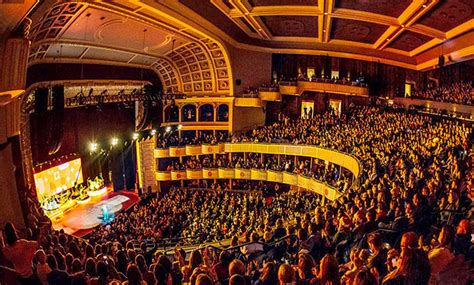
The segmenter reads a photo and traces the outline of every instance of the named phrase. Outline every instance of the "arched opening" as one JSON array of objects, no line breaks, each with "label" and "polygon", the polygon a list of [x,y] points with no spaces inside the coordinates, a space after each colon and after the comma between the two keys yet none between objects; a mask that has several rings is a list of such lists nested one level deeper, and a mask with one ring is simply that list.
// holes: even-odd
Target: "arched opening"
[{"label": "arched opening", "polygon": [[177,105],[176,107],[174,100],[172,100],[170,105],[166,106],[164,110],[164,116],[165,122],[178,122],[179,120],[179,109]]},{"label": "arched opening", "polygon": [[199,121],[202,122],[210,122],[214,121],[214,108],[212,104],[203,104],[199,109]]},{"label": "arched opening", "polygon": [[217,121],[224,122],[228,122],[229,120],[229,106],[226,104],[222,104],[218,106],[217,115]]},{"label": "arched opening", "polygon": [[196,106],[191,104],[186,104],[188,105],[184,105],[181,110],[181,121],[184,122],[196,122],[197,118],[196,113]]}]

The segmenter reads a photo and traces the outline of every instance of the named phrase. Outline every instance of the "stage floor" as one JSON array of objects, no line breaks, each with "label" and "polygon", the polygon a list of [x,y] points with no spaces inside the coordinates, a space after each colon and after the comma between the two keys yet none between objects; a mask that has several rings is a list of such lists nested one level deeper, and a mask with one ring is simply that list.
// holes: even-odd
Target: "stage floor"
[{"label": "stage floor", "polygon": [[110,215],[118,213],[120,211],[128,209],[139,201],[138,195],[132,192],[124,191],[119,192],[115,192],[105,195],[100,198],[94,199],[87,203],[78,205],[71,210],[53,219],[53,227],[55,230],[59,230],[63,229],[66,233],[81,237],[86,235],[93,231],[93,228],[101,224],[103,214],[102,207],[106,206]]}]

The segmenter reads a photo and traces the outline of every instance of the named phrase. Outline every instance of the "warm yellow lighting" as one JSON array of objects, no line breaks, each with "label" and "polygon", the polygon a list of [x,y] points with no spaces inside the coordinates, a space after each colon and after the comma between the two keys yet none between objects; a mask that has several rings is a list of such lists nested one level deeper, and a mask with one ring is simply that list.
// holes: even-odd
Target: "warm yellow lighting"
[{"label": "warm yellow lighting", "polygon": [[91,197],[96,197],[101,196],[107,193],[107,187],[104,187],[99,190],[93,191],[87,191],[88,195]]},{"label": "warm yellow lighting", "polygon": [[89,147],[90,151],[93,152],[97,151],[98,145],[97,143],[91,143]]}]

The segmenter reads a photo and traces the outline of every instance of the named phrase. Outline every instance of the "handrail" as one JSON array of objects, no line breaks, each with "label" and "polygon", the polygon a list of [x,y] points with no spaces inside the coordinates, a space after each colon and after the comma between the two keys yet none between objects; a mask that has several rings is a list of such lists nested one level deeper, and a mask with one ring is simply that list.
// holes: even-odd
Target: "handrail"
[{"label": "handrail", "polygon": [[[282,241],[286,240],[290,238],[297,238],[297,236],[293,234],[290,234],[269,243],[261,242],[262,241],[252,242],[252,241],[225,248],[216,246],[211,244],[205,245],[198,244],[196,245],[191,245],[187,246],[190,248],[197,247],[206,247],[211,248],[217,251],[232,251],[243,247],[252,244],[258,244],[263,245],[265,249],[266,248],[271,247]],[[166,255],[171,249],[163,251]],[[227,240],[222,240],[224,241],[219,241],[219,243],[226,241]]]},{"label": "handrail", "polygon": [[0,265],[0,269],[1,269],[12,272],[13,273],[17,274],[17,271],[15,269],[2,265]]}]

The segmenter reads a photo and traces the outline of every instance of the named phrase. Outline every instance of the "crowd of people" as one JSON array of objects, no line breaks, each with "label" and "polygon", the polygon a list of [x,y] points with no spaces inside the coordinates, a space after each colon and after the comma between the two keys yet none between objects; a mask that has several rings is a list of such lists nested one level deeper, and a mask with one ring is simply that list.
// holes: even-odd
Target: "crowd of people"
[{"label": "crowd of people", "polygon": [[[418,114],[355,106],[338,116],[330,114],[316,114],[311,118],[292,120],[284,116],[276,123],[256,129],[248,134],[233,138],[232,142],[260,142],[316,145],[352,154],[362,163],[362,173],[340,199],[330,202],[312,193],[276,192],[268,197],[259,192],[193,191],[185,189],[172,189],[144,199],[130,211],[118,215],[110,224],[100,227],[86,240],[79,240],[63,233],[49,231],[44,227],[32,229],[28,237],[39,241],[18,240],[12,224],[5,225],[5,244],[2,248],[3,255],[12,262],[22,284],[121,284],[246,284],[356,284],[468,284],[474,252],[471,240],[472,166],[472,127],[457,121]],[[149,249],[145,240],[164,237],[181,237],[199,245],[189,253],[178,247],[170,256],[157,249]],[[229,239],[230,245],[207,246],[205,242]],[[288,165],[288,169],[305,172],[305,160],[299,165]],[[277,168],[286,168],[287,160],[281,160]],[[275,166],[275,161],[270,158],[266,162]],[[264,164],[256,156],[254,163]]]},{"label": "crowd of people", "polygon": [[474,102],[473,97],[473,93],[472,82],[458,82],[446,86],[424,89],[426,90],[415,90],[413,97],[415,98],[429,100],[461,104],[468,105],[472,105]]},{"label": "crowd of people", "polygon": [[243,191],[195,190],[185,190],[178,188],[173,188],[165,194],[155,196],[145,203],[141,203],[131,212],[119,214],[110,224],[102,226],[89,237],[89,241],[117,241],[124,244],[129,240],[145,240],[152,239],[156,241],[162,238],[182,238],[185,243],[198,244],[229,239],[235,236],[237,237],[249,231],[258,229],[263,232],[263,227],[267,224],[271,224],[278,218],[283,216],[290,218],[296,217],[296,213],[310,212],[316,203],[316,196],[308,193],[281,193],[270,200],[265,199],[262,191]]},{"label": "crowd of people", "polygon": [[157,148],[166,148],[171,147],[191,145],[210,144],[216,144],[220,142],[225,142],[229,140],[229,136],[225,133],[221,132],[214,134],[206,134],[199,136],[179,136],[179,134],[175,132],[172,133],[168,132],[158,132],[156,135],[156,144]]},{"label": "crowd of people", "polygon": [[182,163],[176,159],[172,159],[168,164],[165,171],[174,171],[191,169],[192,170],[197,170],[205,168],[227,168],[248,169],[271,170],[281,172],[283,171],[302,175],[306,177],[310,177],[336,187],[342,192],[350,187],[352,180],[352,174],[345,168],[336,166],[335,164],[318,159],[313,159],[290,156],[282,156],[279,161],[277,155],[262,155],[258,153],[233,153],[231,160],[227,154],[217,154],[215,158],[211,155],[189,156],[182,157]]}]

